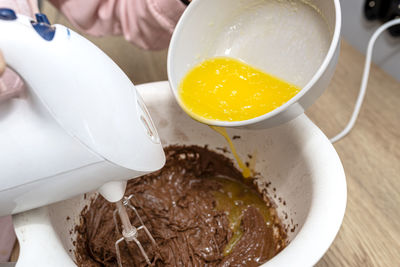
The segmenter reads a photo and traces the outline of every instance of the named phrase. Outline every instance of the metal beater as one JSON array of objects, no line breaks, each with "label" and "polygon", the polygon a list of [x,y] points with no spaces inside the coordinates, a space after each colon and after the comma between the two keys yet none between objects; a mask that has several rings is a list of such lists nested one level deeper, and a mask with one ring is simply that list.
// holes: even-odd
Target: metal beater
[{"label": "metal beater", "polygon": [[[118,266],[123,267],[121,257],[120,249],[119,247],[120,243],[124,241],[128,243],[133,241],[137,246],[149,266],[152,264],[149,258],[142,245],[138,239],[138,231],[143,230],[147,236],[150,240],[154,248],[158,251],[158,247],[154,239],[151,234],[147,228],[144,224],[137,210],[131,203],[130,199],[133,198],[133,195],[129,195],[131,196],[125,197],[116,203],[117,207],[113,214],[113,218],[116,230],[116,231],[123,236],[115,242],[115,247],[117,256]],[[130,220],[127,213],[127,208],[132,209],[140,222],[140,226],[137,228],[131,224]],[[117,214],[118,212],[122,225],[122,231],[120,231],[119,226],[117,219]]]}]

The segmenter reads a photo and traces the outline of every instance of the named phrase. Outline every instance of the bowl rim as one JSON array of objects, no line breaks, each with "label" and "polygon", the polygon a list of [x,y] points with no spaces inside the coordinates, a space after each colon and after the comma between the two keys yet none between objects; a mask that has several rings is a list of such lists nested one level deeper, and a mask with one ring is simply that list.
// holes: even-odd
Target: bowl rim
[{"label": "bowl rim", "polygon": [[[341,227],[345,215],[347,203],[347,186],[346,177],[342,163],[333,145],[321,130],[303,113],[295,121],[303,123],[302,127],[309,125],[307,128],[314,128],[312,135],[318,138],[320,152],[324,154],[321,156],[329,160],[330,164],[325,166],[324,172],[328,174],[327,176],[318,176],[319,178],[313,179],[312,188],[312,196],[311,205],[304,223],[290,242],[283,250],[261,266],[266,267],[295,266],[313,266],[323,257],[334,241]],[[311,143],[303,145],[305,148],[311,146]],[[320,156],[318,160],[322,160]]]},{"label": "bowl rim", "polygon": [[335,53],[339,47],[342,21],[341,9],[339,0],[330,0],[334,2],[335,12],[335,24],[331,42],[327,53],[322,63],[310,80],[295,96],[281,106],[265,114],[250,119],[239,121],[221,121],[204,118],[190,111],[183,103],[178,94],[178,85],[180,81],[176,81],[176,87],[173,82],[172,75],[174,68],[174,54],[178,53],[176,48],[180,34],[185,26],[186,21],[190,18],[193,12],[196,12],[196,8],[206,1],[193,1],[186,9],[180,18],[172,35],[168,51],[167,62],[167,70],[168,80],[176,100],[181,108],[194,119],[203,123],[210,125],[226,127],[234,127],[252,125],[273,117],[282,112],[292,105],[298,102],[318,81],[328,68],[328,67],[334,60]]}]

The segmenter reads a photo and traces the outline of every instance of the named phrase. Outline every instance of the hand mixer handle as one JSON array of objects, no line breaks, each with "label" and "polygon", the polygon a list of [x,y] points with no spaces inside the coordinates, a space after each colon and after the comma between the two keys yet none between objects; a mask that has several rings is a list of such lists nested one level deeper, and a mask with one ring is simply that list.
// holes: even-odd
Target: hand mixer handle
[{"label": "hand mixer handle", "polygon": [[71,30],[61,25],[49,25],[47,18],[40,13],[36,21],[21,15],[16,15],[12,10],[0,9],[0,48],[3,52],[7,64],[17,72],[24,80],[28,86],[55,119],[65,130],[98,155],[107,160],[119,166],[138,171],[145,172],[157,170],[163,166],[165,159],[161,144],[152,121],[133,84],[120,68],[105,54],[97,47],[89,41]]}]

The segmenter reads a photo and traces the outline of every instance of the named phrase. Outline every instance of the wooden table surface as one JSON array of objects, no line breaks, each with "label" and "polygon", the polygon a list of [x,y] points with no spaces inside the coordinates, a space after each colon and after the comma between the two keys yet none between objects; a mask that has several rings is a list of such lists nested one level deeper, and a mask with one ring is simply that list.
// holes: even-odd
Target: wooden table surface
[{"label": "wooden table surface", "polygon": [[[346,212],[342,226],[333,244],[329,250],[316,266],[320,267],[327,266],[400,266],[400,108],[400,83],[373,65],[371,72],[365,101],[355,127],[349,135],[334,145],[342,161],[346,173],[348,188],[348,199]],[[349,119],[358,93],[364,61],[364,56],[344,41],[341,48],[341,53],[335,74],[329,87],[320,99],[307,111],[307,115],[321,128],[328,137],[332,137],[342,129]],[[145,52],[135,48],[121,38],[90,38],[115,60],[135,83],[140,83],[167,79],[166,72],[166,51],[156,52]],[[55,15],[50,17],[53,22],[65,24],[70,24],[62,16],[58,16],[52,7],[45,2],[45,13]],[[17,249],[12,259],[17,257]]]},{"label": "wooden table surface", "polygon": [[[335,241],[327,253],[316,266],[400,266],[400,108],[400,83],[374,65],[371,71],[366,97],[357,122],[354,128],[347,137],[339,141],[334,145],[342,161],[346,173],[348,189],[348,202],[343,224]],[[350,117],[358,93],[365,57],[347,43],[342,41],[342,47],[338,65],[333,79],[328,89],[318,101],[307,111],[307,115],[319,126],[328,137],[332,137],[344,127]]]}]

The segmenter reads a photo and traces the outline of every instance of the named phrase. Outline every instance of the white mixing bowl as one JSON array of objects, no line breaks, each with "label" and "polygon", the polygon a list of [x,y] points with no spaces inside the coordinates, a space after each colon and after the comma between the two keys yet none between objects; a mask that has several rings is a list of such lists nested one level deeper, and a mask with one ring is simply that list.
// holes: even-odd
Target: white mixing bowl
[{"label": "white mixing bowl", "polygon": [[[288,226],[296,226],[294,231],[288,233],[290,244],[281,252],[262,266],[312,266],[321,258],[333,241],[340,227],[344,215],[346,203],[346,187],[345,176],[341,162],[335,150],[327,138],[306,116],[302,115],[290,122],[275,128],[255,131],[236,129],[228,129],[229,134],[242,136],[234,141],[240,155],[244,158],[248,153],[256,156],[255,170],[264,177],[259,184],[260,188],[267,188],[277,205],[281,218],[288,213],[288,218],[282,221]],[[79,214],[83,207],[90,202],[90,197],[81,196],[20,214],[14,216],[14,225],[20,245],[20,254],[17,267],[33,267],[74,266],[73,242],[75,238],[74,225],[79,223]],[[212,149],[226,146],[225,140],[207,126],[197,122],[188,117],[177,104],[167,82],[144,84],[137,87],[150,112],[164,145],[177,144],[186,144],[207,145]],[[282,205],[279,198],[285,201],[287,205]],[[272,185],[265,187],[268,181]],[[231,153],[225,155],[232,158]]]},{"label": "white mixing bowl", "polygon": [[239,59],[258,68],[303,88],[298,94],[280,107],[268,113],[255,118],[242,121],[220,121],[205,119],[200,120],[208,124],[229,127],[264,128],[278,125],[294,118],[303,113],[326,89],[335,69],[339,53],[341,19],[340,0],[195,0],[188,7],[178,23],[171,40],[168,56],[168,76],[175,96],[179,104],[183,107],[178,91],[180,82],[190,69],[207,58],[219,56],[227,56]]}]

